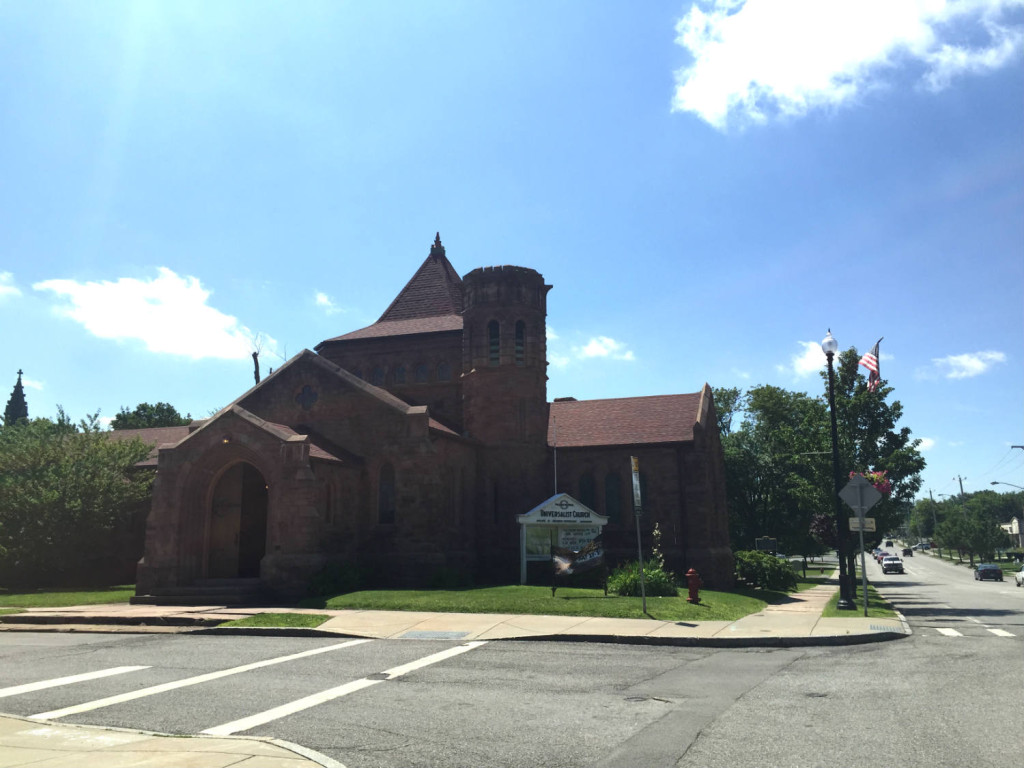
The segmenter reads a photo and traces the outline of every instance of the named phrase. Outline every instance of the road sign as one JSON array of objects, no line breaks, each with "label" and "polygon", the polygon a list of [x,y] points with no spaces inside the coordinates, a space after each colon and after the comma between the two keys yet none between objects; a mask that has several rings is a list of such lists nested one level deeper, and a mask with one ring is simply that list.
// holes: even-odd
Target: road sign
[{"label": "road sign", "polygon": [[840,498],[861,517],[882,498],[882,494],[866,479],[861,475],[855,475],[850,481],[839,493]]},{"label": "road sign", "polygon": [[859,517],[851,517],[849,520],[849,527],[850,531],[872,532],[876,532],[875,522],[875,518]]}]

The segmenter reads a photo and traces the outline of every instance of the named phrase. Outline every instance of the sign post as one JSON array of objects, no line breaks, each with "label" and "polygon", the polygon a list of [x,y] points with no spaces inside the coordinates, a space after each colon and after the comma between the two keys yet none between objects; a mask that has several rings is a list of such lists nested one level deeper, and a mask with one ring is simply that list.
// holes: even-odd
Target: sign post
[{"label": "sign post", "polygon": [[631,464],[634,507],[634,516],[636,523],[636,530],[638,550],[638,561],[640,573],[640,577],[643,613],[647,615],[646,602],[644,568],[643,564],[640,519],[642,515],[642,504],[640,487],[638,458],[634,456],[630,457]]},{"label": "sign post", "polygon": [[[875,505],[882,497],[881,493],[863,476],[858,474],[839,492],[840,497],[855,511],[859,519],[857,527],[860,539],[863,603],[864,616],[867,617],[867,595],[866,564],[863,535],[867,520],[871,521],[870,530],[874,531],[874,519],[865,519],[865,512]],[[851,519],[851,530],[853,530],[853,523]]]}]

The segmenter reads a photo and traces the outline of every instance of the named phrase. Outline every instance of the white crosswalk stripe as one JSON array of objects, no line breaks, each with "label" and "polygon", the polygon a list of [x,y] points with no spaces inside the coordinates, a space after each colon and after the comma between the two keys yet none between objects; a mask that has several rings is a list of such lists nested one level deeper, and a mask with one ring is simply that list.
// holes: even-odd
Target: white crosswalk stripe
[{"label": "white crosswalk stripe", "polygon": [[941,627],[936,629],[938,632],[946,636],[953,637],[962,637],[963,634],[954,629]]},{"label": "white crosswalk stripe", "polygon": [[142,670],[151,668],[148,666],[124,666],[100,670],[92,672],[41,681],[0,689],[0,698],[12,696],[85,681],[93,680],[115,675]]},{"label": "white crosswalk stripe", "polygon": [[378,677],[360,679],[297,700],[263,712],[201,731],[205,735],[225,736],[248,730],[258,726],[386,681],[474,649],[483,645],[488,641],[472,641],[385,671]]},{"label": "white crosswalk stripe", "polygon": [[997,636],[1002,637],[1015,637],[1016,635],[1007,631],[1001,629],[995,628],[987,628],[989,632]]},{"label": "white crosswalk stripe", "polygon": [[51,720],[98,709],[188,686],[215,680],[223,677],[306,657],[373,641],[366,639],[358,639],[275,658],[171,682],[52,711],[31,715],[30,719],[43,720]]}]

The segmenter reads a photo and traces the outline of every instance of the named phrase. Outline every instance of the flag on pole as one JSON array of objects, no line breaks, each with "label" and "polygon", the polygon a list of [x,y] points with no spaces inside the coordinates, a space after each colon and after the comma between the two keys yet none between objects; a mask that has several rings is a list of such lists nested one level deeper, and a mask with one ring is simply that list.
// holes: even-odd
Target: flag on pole
[{"label": "flag on pole", "polygon": [[863,366],[869,370],[868,382],[867,386],[868,392],[875,392],[878,388],[880,384],[879,363],[879,344],[885,337],[881,337],[876,343],[870,352],[866,353],[859,361],[859,365]]}]

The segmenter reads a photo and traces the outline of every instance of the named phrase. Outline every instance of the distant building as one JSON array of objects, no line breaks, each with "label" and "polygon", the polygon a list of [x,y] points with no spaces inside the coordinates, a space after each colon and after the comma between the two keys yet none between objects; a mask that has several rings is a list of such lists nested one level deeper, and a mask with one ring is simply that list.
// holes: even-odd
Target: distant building
[{"label": "distant building", "polygon": [[319,343],[315,352],[304,350],[214,416],[172,436],[157,452],[158,472],[137,583],[138,595],[183,595],[216,579],[248,579],[277,594],[297,594],[327,563],[346,562],[362,567],[380,583],[421,586],[446,575],[467,574],[479,581],[517,582],[519,575],[518,517],[561,490],[610,519],[603,534],[611,559],[633,558],[636,550],[629,456],[638,456],[642,472],[645,547],[657,522],[667,565],[679,572],[695,566],[710,587],[732,584],[733,564],[728,535],[722,454],[710,387],[692,394],[582,401],[566,398],[547,403],[546,304],[550,287],[533,269],[510,266],[475,269],[460,279],[437,237],[425,261],[375,324]]}]

